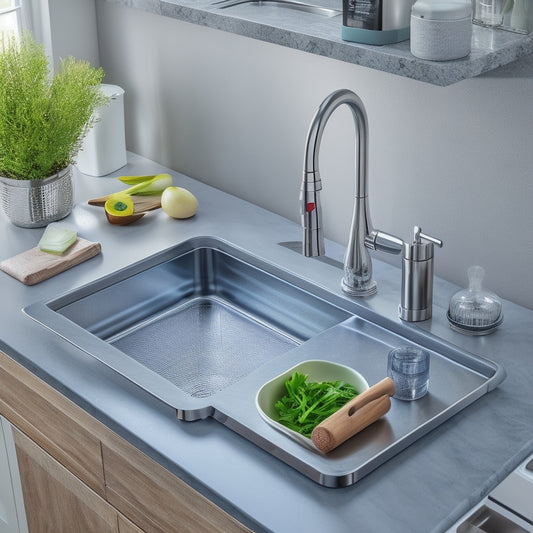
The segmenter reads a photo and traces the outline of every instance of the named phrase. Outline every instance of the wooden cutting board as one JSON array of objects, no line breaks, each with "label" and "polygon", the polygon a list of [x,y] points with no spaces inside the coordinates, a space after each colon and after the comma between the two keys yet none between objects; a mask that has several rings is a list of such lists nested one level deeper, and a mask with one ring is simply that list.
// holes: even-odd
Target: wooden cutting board
[{"label": "wooden cutting board", "polygon": [[101,250],[101,245],[97,242],[91,242],[79,237],[76,242],[62,255],[56,255],[44,252],[37,247],[31,249],[5,260],[0,263],[0,269],[20,281],[26,285],[34,285],[83,262],[99,254]]}]

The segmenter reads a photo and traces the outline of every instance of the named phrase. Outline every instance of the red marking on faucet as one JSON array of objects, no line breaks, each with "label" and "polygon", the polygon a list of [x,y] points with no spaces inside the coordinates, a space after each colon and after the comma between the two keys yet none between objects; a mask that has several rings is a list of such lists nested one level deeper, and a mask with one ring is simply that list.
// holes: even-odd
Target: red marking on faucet
[{"label": "red marking on faucet", "polygon": [[306,204],[306,209],[308,213],[313,211],[314,210],[316,206],[314,202],[310,202]]}]

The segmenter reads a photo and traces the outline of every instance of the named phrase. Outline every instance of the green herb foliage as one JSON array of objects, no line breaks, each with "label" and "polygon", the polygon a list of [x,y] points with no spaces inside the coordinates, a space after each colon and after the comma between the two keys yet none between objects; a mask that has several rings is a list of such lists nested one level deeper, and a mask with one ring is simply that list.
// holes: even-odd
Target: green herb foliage
[{"label": "green herb foliage", "polygon": [[320,382],[306,382],[309,376],[296,372],[284,383],[287,393],[274,405],[278,415],[278,422],[295,431],[309,438],[313,429],[319,424],[357,395],[358,391],[351,385],[343,381]]},{"label": "green herb foliage", "polygon": [[109,98],[102,93],[99,87],[104,75],[103,70],[91,67],[89,63],[70,57],[62,60],[58,71],[52,78],[44,48],[35,42],[30,33],[24,33],[21,38],[0,38],[0,175],[15,179],[43,179],[58,172],[73,162],[80,148],[83,138],[95,122],[94,113],[96,108],[109,102]]}]

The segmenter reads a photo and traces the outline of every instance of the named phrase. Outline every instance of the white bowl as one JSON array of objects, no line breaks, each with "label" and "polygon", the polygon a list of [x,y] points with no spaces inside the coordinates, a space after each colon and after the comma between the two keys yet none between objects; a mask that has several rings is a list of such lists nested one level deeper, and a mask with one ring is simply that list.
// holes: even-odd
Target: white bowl
[{"label": "white bowl", "polygon": [[264,384],[259,390],[256,396],[255,403],[259,413],[266,422],[281,432],[287,435],[299,443],[313,450],[317,450],[310,438],[290,429],[277,421],[277,413],[274,406],[276,402],[286,395],[285,381],[291,377],[293,373],[298,372],[308,376],[308,382],[318,382],[342,380],[355,387],[358,393],[362,393],[370,387],[362,375],[348,366],[324,360],[308,360],[298,364]]}]

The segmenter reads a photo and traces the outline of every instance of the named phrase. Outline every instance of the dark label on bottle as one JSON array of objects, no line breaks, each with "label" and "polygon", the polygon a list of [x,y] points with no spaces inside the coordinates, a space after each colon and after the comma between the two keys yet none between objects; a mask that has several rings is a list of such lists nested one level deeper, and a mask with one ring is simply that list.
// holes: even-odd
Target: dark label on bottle
[{"label": "dark label on bottle", "polygon": [[372,30],[382,30],[382,0],[343,0],[343,23],[345,26]]}]

